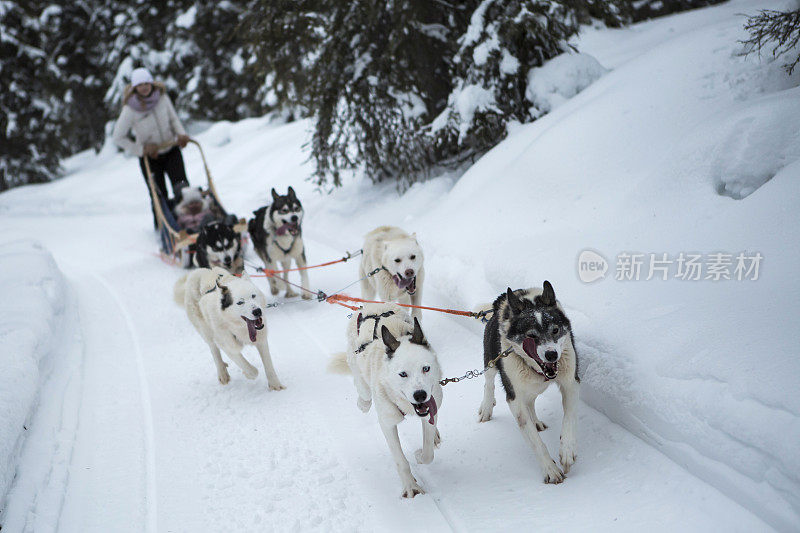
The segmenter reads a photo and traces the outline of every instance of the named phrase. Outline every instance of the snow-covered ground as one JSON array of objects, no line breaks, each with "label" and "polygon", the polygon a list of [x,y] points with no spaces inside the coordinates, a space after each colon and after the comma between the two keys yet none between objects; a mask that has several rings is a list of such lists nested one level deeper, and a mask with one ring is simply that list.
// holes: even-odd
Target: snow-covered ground
[{"label": "snow-covered ground", "polygon": [[[270,188],[296,187],[308,214],[304,226],[310,263],[322,262],[359,248],[363,234],[381,223],[416,231],[426,252],[425,304],[471,309],[507,288],[537,285],[549,278],[572,319],[582,366],[578,462],[562,485],[543,485],[536,462],[499,395],[494,420],[482,425],[476,422],[482,380],[447,385],[441,413],[442,446],[431,466],[411,466],[428,495],[402,501],[397,475],[373,414],[358,411],[351,380],[325,373],[327,357],[343,348],[347,310],[314,302],[290,303],[269,311],[267,321],[275,366],[287,390],[269,393],[263,377],[249,382],[233,366],[231,384],[219,386],[208,351],[170,295],[180,271],[158,260],[146,195],[136,162],[112,152],[81,154],[67,161],[68,177],[48,185],[24,187],[0,196],[0,264],[6,277],[0,327],[3,357],[45,357],[23,375],[38,377],[41,391],[26,401],[9,430],[9,441],[0,442],[2,479],[14,478],[0,514],[3,531],[394,530],[664,530],[800,530],[800,367],[796,346],[800,221],[795,213],[800,190],[800,76],[787,77],[778,64],[739,56],[744,13],[786,6],[789,2],[740,0],[619,30],[589,30],[575,43],[610,72],[571,99],[553,98],[554,111],[532,124],[522,126],[460,178],[439,177],[397,196],[392,183],[375,186],[355,178],[328,196],[302,180],[311,172],[301,147],[309,135],[307,122],[276,126],[265,119],[216,124],[200,135],[225,207],[243,216],[267,202]],[[648,254],[639,281],[615,280],[619,253],[667,254],[673,262],[681,254],[700,253],[705,267],[715,252],[735,255],[762,256],[758,280],[679,280],[672,262],[667,281],[648,278]],[[425,329],[448,377],[481,365],[481,326],[474,321],[426,312]],[[355,263],[311,271],[312,288],[333,292],[358,278]],[[552,454],[557,451],[561,412],[558,392],[551,389],[536,406],[550,428],[542,435]],[[579,280],[577,256],[589,248],[608,260],[606,279],[587,284]],[[42,251],[18,240],[36,239],[52,254],[70,288],[48,289],[44,279],[60,280]],[[42,328],[37,349],[9,335],[17,322]],[[400,436],[408,453],[418,446],[419,424],[403,423]],[[200,159],[190,146],[184,153],[193,182],[202,183]],[[24,269],[11,261],[22,245],[36,266]]]}]

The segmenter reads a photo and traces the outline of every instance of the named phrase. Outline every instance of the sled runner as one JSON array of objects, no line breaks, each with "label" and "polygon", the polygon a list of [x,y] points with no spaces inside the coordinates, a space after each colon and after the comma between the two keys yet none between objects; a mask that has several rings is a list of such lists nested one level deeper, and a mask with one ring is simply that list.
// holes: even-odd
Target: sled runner
[{"label": "sled runner", "polygon": [[[143,157],[154,210],[157,220],[162,254],[174,259],[180,264],[188,264],[185,260],[189,252],[189,248],[196,240],[197,234],[182,228],[179,224],[170,202],[160,194],[154,183],[148,157]],[[210,171],[202,148],[198,142],[192,139],[188,142],[197,146],[201,156],[207,179],[207,193],[213,204],[214,221],[225,221],[231,224],[238,233],[243,233],[247,228],[246,219],[236,219],[235,215],[227,213],[218,197]],[[160,150],[173,146],[174,142],[159,146]]]}]

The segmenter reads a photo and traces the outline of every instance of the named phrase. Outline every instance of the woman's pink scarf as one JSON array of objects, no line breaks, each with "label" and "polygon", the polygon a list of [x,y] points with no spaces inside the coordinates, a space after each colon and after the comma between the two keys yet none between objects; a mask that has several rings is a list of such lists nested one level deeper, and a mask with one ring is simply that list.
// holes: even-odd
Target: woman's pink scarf
[{"label": "woman's pink scarf", "polygon": [[153,89],[148,97],[141,97],[134,92],[128,100],[127,103],[134,111],[144,112],[152,110],[158,102],[161,96],[161,92],[157,89]]}]

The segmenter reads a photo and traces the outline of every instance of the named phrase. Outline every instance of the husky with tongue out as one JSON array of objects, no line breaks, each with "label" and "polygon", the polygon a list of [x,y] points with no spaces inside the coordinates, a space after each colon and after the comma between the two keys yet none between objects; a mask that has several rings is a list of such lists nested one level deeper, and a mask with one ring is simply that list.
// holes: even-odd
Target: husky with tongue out
[{"label": "husky with tongue out", "polygon": [[[307,265],[301,226],[304,213],[302,206],[293,189],[290,185],[286,195],[279,195],[273,187],[271,191],[272,203],[253,212],[255,216],[248,223],[248,230],[255,250],[267,269],[276,270],[284,270],[292,268],[292,259],[299,268]],[[298,295],[287,282],[289,272],[284,272],[280,277],[272,276],[268,278],[272,295],[277,295],[285,287],[287,299]],[[302,287],[309,287],[308,270],[301,270],[300,274]],[[312,294],[304,292],[300,295],[305,299],[310,299]]]},{"label": "husky with tongue out", "polygon": [[[499,296],[491,306],[484,307],[494,311],[484,331],[484,365],[506,351],[511,351],[485,372],[485,390],[479,413],[479,422],[490,420],[495,402],[495,377],[499,372],[508,404],[523,434],[533,450],[541,466],[545,483],[561,483],[575,461],[577,449],[576,441],[577,407],[579,392],[579,380],[577,375],[578,359],[574,346],[571,325],[549,282],[545,281],[542,288],[510,290]],[[538,433],[548,427],[537,418],[534,401],[552,383],[557,384],[561,390],[563,409],[563,419],[560,443],[560,469],[553,460]]]},{"label": "husky with tongue out", "polygon": [[241,353],[244,346],[253,344],[257,349],[262,361],[270,390],[280,390],[284,389],[273,367],[267,339],[267,331],[264,316],[267,300],[245,272],[239,277],[232,275],[223,268],[200,268],[178,280],[174,288],[174,300],[185,308],[190,321],[211,350],[220,383],[227,384],[230,379],[226,363],[222,361],[221,350],[241,368],[247,379],[255,379],[258,374],[257,368],[249,363]]},{"label": "husky with tongue out", "polygon": [[[423,253],[414,233],[410,235],[398,227],[388,226],[380,226],[365,236],[359,274],[361,278],[361,297],[371,301],[377,292],[381,300],[416,305],[421,305],[424,276]],[[421,321],[421,311],[414,308],[411,315]],[[380,269],[375,275],[368,275],[376,269]]]},{"label": "husky with tongue out", "polygon": [[407,416],[419,418],[422,428],[422,448],[415,452],[416,462],[427,465],[434,459],[434,448],[439,446],[441,439],[437,428],[438,414],[442,401],[441,372],[436,355],[426,340],[417,319],[410,320],[407,310],[394,304],[368,304],[354,313],[347,327],[348,351],[334,356],[329,367],[332,372],[352,373],[358,396],[357,405],[364,413],[368,412],[374,400],[379,423],[390,449],[403,485],[402,497],[411,498],[424,492],[412,474],[398,437],[397,425]]}]

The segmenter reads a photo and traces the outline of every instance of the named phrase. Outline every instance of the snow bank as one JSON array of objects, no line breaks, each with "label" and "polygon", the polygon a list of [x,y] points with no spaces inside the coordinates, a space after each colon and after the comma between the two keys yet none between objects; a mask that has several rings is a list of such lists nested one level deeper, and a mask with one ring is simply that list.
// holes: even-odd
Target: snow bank
[{"label": "snow bank", "polygon": [[525,97],[541,112],[546,114],[580,92],[608,72],[594,57],[585,53],[563,53],[548,61],[544,65],[530,69],[528,76],[528,84]]},{"label": "snow bank", "polygon": [[698,135],[698,144],[704,148],[711,157],[711,177],[717,193],[736,199],[747,197],[775,176],[780,170],[800,157],[800,130],[797,126],[800,122],[800,87],[762,97],[756,101],[736,106],[726,112],[714,126],[711,132],[706,126]]},{"label": "snow bank", "polygon": [[3,296],[0,302],[0,399],[0,502],[5,496],[15,475],[15,462],[25,431],[25,426],[33,412],[37,400],[40,383],[40,371],[46,357],[54,347],[64,318],[66,285],[63,277],[49,252],[33,241],[15,241],[0,244],[0,270],[4,274],[0,280],[0,292]]},{"label": "snow bank", "polygon": [[[619,52],[637,28],[607,32],[619,39],[614,57],[627,57],[614,70],[537,122],[523,127],[479,161],[460,180],[435,211],[415,226],[435,252],[480,267],[497,294],[505,288],[538,285],[548,278],[572,315],[584,369],[583,399],[778,528],[792,529],[800,522],[800,397],[796,385],[800,370],[794,323],[800,314],[800,287],[796,273],[799,262],[800,220],[795,213],[800,192],[797,80],[777,71],[781,65],[739,55],[737,41],[744,38],[741,13],[775,5],[768,3],[732,2],[715,8],[714,28],[694,28],[694,19],[708,13],[680,15],[657,23],[672,29],[675,36],[633,53]],[[706,262],[713,252],[762,254],[765,260],[758,281],[713,280],[681,281],[675,277],[680,252],[700,252]],[[577,277],[576,258],[585,248],[600,251],[611,265],[605,280],[585,285]],[[639,281],[617,281],[618,255],[639,252],[645,260]],[[649,254],[667,253],[672,262],[668,280],[647,279]],[[473,302],[488,299],[466,284],[460,299]],[[444,277],[455,287],[461,280],[430,267],[426,274],[432,279]],[[779,76],[781,84],[764,83]]]}]

